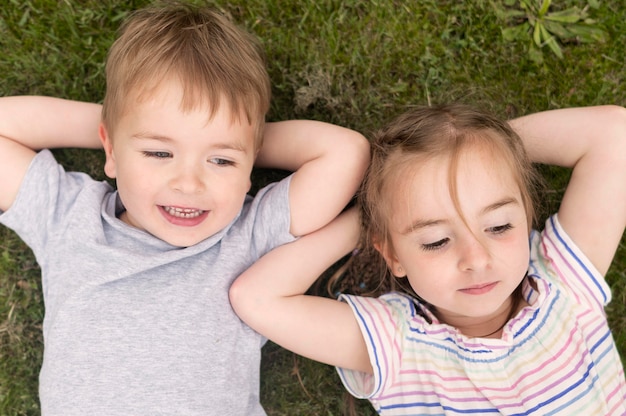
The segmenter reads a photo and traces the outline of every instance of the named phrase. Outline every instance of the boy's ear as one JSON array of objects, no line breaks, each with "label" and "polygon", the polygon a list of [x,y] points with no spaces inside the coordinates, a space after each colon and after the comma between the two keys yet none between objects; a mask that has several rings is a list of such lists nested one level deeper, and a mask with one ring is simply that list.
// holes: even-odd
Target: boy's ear
[{"label": "boy's ear", "polygon": [[376,250],[381,254],[385,261],[388,267],[393,275],[399,278],[405,277],[406,273],[402,267],[393,250],[388,244],[384,244],[379,241],[374,241],[373,244]]},{"label": "boy's ear", "polygon": [[105,126],[101,123],[99,126],[99,136],[102,143],[106,158],[104,168],[105,174],[110,178],[116,178],[116,169],[115,158],[113,152],[113,145],[111,139]]}]

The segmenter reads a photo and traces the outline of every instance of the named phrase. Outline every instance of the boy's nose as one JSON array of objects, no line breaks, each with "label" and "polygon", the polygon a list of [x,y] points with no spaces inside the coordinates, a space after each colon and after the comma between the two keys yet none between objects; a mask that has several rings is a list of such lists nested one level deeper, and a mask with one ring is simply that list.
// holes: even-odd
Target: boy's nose
[{"label": "boy's nose", "polygon": [[170,186],[175,190],[182,193],[191,194],[201,192],[205,187],[203,175],[200,169],[193,167],[186,166],[178,169],[173,176],[170,182]]}]

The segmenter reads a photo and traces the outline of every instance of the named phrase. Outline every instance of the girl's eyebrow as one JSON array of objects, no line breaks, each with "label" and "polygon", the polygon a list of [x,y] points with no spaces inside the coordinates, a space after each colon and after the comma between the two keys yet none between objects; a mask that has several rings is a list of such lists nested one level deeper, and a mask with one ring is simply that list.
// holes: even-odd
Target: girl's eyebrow
[{"label": "girl's eyebrow", "polygon": [[[413,222],[400,233],[403,235],[405,235],[423,228],[439,225],[448,222],[444,219],[428,220],[418,219]],[[520,204],[517,198],[511,197],[506,197],[493,203],[488,205],[481,210],[479,214],[483,215],[496,210],[502,207],[513,204],[518,205]]]},{"label": "girl's eyebrow", "polygon": [[405,235],[426,227],[438,225],[447,222],[443,219],[437,220],[427,220],[417,219],[404,229],[401,234]]},{"label": "girl's eyebrow", "polygon": [[513,204],[516,205],[520,205],[520,203],[517,198],[511,197],[506,197],[498,201],[483,208],[480,212],[481,215],[494,211],[504,206]]}]

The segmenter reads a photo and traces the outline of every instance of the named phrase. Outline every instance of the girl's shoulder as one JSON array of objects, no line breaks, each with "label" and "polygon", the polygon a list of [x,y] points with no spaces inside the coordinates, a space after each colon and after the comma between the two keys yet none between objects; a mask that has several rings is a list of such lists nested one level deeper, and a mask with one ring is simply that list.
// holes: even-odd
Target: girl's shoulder
[{"label": "girl's shoulder", "polygon": [[561,226],[558,219],[558,215],[554,214],[546,220],[545,227],[541,232],[533,231],[530,240],[530,260],[528,273],[539,279],[543,279],[577,299],[581,303],[596,309],[603,309],[611,299],[610,289],[603,276],[595,267]]}]

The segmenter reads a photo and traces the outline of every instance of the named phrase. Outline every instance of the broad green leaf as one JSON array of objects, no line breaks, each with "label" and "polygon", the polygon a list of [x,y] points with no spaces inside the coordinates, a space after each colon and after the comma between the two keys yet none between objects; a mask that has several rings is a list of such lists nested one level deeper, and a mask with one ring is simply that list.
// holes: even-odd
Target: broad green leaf
[{"label": "broad green leaf", "polygon": [[587,2],[590,7],[594,9],[598,9],[600,5],[599,6],[599,1],[595,0],[588,0]]},{"label": "broad green leaf", "polygon": [[534,6],[533,2],[529,0],[520,0],[520,6],[524,9],[528,11],[534,12],[536,9]]},{"label": "broad green leaf", "polygon": [[523,23],[512,27],[503,29],[502,32],[503,39],[508,42],[524,39],[528,37],[528,31],[530,27],[527,21]]},{"label": "broad green leaf", "polygon": [[563,57],[562,51],[556,40],[557,39],[547,31],[543,25],[540,26],[541,36],[544,40],[544,44],[547,45],[558,58],[562,59]]},{"label": "broad green leaf", "polygon": [[561,48],[558,43],[554,37],[551,37],[546,43],[548,46],[552,51],[559,59],[563,59],[563,54]]},{"label": "broad green leaf", "polygon": [[593,27],[581,24],[576,24],[568,27],[569,31],[580,41],[585,43],[598,42],[604,42],[608,40],[608,33],[601,28]]},{"label": "broad green leaf", "polygon": [[540,47],[542,43],[541,38],[541,26],[542,26],[541,22],[537,21],[534,26],[533,35],[533,41],[534,41],[536,45]]},{"label": "broad green leaf", "polygon": [[580,10],[576,7],[572,7],[565,10],[550,13],[545,15],[544,18],[548,20],[565,23],[574,23],[579,21],[583,16]]},{"label": "broad green leaf", "polygon": [[543,23],[546,29],[560,39],[564,39],[573,38],[574,36],[568,29],[568,28],[560,23],[545,20]]},{"label": "broad green leaf", "polygon": [[543,0],[541,7],[538,12],[538,17],[540,18],[544,16],[547,12],[550,6],[551,2],[551,0]]}]

